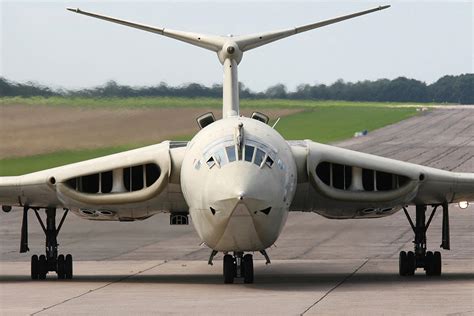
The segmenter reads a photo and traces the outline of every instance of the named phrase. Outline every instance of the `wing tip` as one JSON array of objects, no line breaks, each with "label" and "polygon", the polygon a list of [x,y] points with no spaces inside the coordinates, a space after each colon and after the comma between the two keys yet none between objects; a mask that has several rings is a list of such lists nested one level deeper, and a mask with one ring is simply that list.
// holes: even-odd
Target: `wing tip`
[{"label": "wing tip", "polygon": [[77,13],[79,13],[82,11],[78,8],[66,8],[66,10]]}]

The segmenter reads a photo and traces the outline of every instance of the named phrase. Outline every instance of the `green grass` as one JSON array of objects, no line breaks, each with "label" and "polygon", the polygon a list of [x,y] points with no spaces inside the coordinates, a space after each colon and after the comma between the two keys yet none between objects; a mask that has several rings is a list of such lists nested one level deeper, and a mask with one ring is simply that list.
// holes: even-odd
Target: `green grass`
[{"label": "green grass", "polygon": [[[222,108],[222,99],[218,98],[193,98],[171,97],[143,97],[121,98],[85,98],[79,97],[75,98],[61,97],[32,97],[28,98],[14,97],[0,97],[0,105],[11,106],[21,104],[35,106],[39,105],[58,106],[99,107],[130,108],[149,108],[172,107],[195,107],[202,108],[206,107],[217,108]],[[257,109],[266,108],[308,108],[338,106],[373,107],[415,106],[421,104],[409,103],[377,102],[326,101],[307,100],[268,99],[241,99],[241,108],[253,108]]]},{"label": "green grass", "polygon": [[[354,132],[366,129],[370,131],[399,121],[417,114],[413,108],[367,107],[344,106],[318,107],[282,118],[275,128],[287,139],[310,139],[324,143],[332,142],[352,137]],[[23,174],[102,156],[140,147],[147,144],[131,144],[117,147],[57,152],[27,157],[4,159],[0,161],[0,176]],[[188,140],[192,137],[184,135],[172,138],[176,140]]]},{"label": "green grass", "polygon": [[323,143],[328,143],[352,137],[356,131],[361,131],[365,129],[371,131],[387,125],[392,124],[410,117],[416,115],[417,112],[412,108],[352,107],[321,107],[282,118],[275,128],[287,139],[291,140],[302,139],[309,139]]},{"label": "green grass", "polygon": [[26,157],[12,158],[8,158],[0,160],[0,176],[9,176],[23,174],[46,169],[62,165],[99,157],[139,147],[139,145],[125,145],[123,146],[105,148],[80,150],[74,151],[62,151]]}]

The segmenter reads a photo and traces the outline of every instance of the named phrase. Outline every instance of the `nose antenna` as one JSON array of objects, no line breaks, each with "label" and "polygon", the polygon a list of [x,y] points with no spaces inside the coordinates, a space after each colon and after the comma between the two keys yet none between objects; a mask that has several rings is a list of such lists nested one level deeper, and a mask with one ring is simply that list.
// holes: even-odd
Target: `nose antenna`
[{"label": "nose antenna", "polygon": [[244,123],[240,122],[239,123],[235,130],[235,142],[237,146],[238,157],[239,159],[242,157],[242,153],[243,135],[243,124]]},{"label": "nose antenna", "polygon": [[272,129],[274,129],[279,122],[281,118],[282,117],[278,117],[278,118],[274,124],[272,125]]},{"label": "nose antenna", "polygon": [[318,28],[360,16],[389,8],[390,4],[371,9],[350,14],[314,23],[292,28],[250,35],[236,36],[220,36],[180,31],[141,24],[94,13],[72,8],[67,8],[69,11],[88,16],[157,34],[171,38],[215,52],[224,69],[223,96],[223,118],[237,116],[239,116],[239,106],[238,65],[242,59],[243,53],[253,49],[287,37]]}]

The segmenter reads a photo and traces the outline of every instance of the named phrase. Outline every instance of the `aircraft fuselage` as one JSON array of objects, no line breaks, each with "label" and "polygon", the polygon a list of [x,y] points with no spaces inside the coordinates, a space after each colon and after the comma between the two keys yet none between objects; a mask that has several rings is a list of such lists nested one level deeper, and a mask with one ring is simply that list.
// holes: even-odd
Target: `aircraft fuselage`
[{"label": "aircraft fuselage", "polygon": [[188,144],[181,171],[181,183],[184,196],[189,206],[189,212],[197,232],[206,245],[217,251],[257,251],[266,249],[276,241],[286,221],[290,205],[294,196],[296,185],[296,165],[290,147],[280,134],[268,125],[257,120],[243,117],[230,117],[211,124],[200,131]]}]

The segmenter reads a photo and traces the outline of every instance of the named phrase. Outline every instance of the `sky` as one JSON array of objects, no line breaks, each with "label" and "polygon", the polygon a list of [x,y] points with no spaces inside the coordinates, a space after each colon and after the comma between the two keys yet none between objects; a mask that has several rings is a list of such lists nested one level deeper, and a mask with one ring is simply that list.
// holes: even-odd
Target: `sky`
[{"label": "sky", "polygon": [[473,28],[474,8],[472,0],[432,1],[243,1],[88,1],[0,1],[1,32],[0,37],[0,76],[19,82],[33,81],[57,88],[84,88],[103,84],[110,79],[131,86],[153,85],[163,82],[173,86],[194,82],[209,85],[222,82],[222,68],[215,53],[154,34],[91,18],[66,11],[65,7],[72,7],[146,24],[178,30],[224,35],[231,34],[235,35],[275,30],[298,26],[387,4],[393,5],[388,9],[297,35],[245,53],[239,68],[239,80],[255,92],[283,82],[292,91],[300,84],[331,83],[339,79],[352,82],[404,76],[432,83],[442,76],[473,72]]}]

